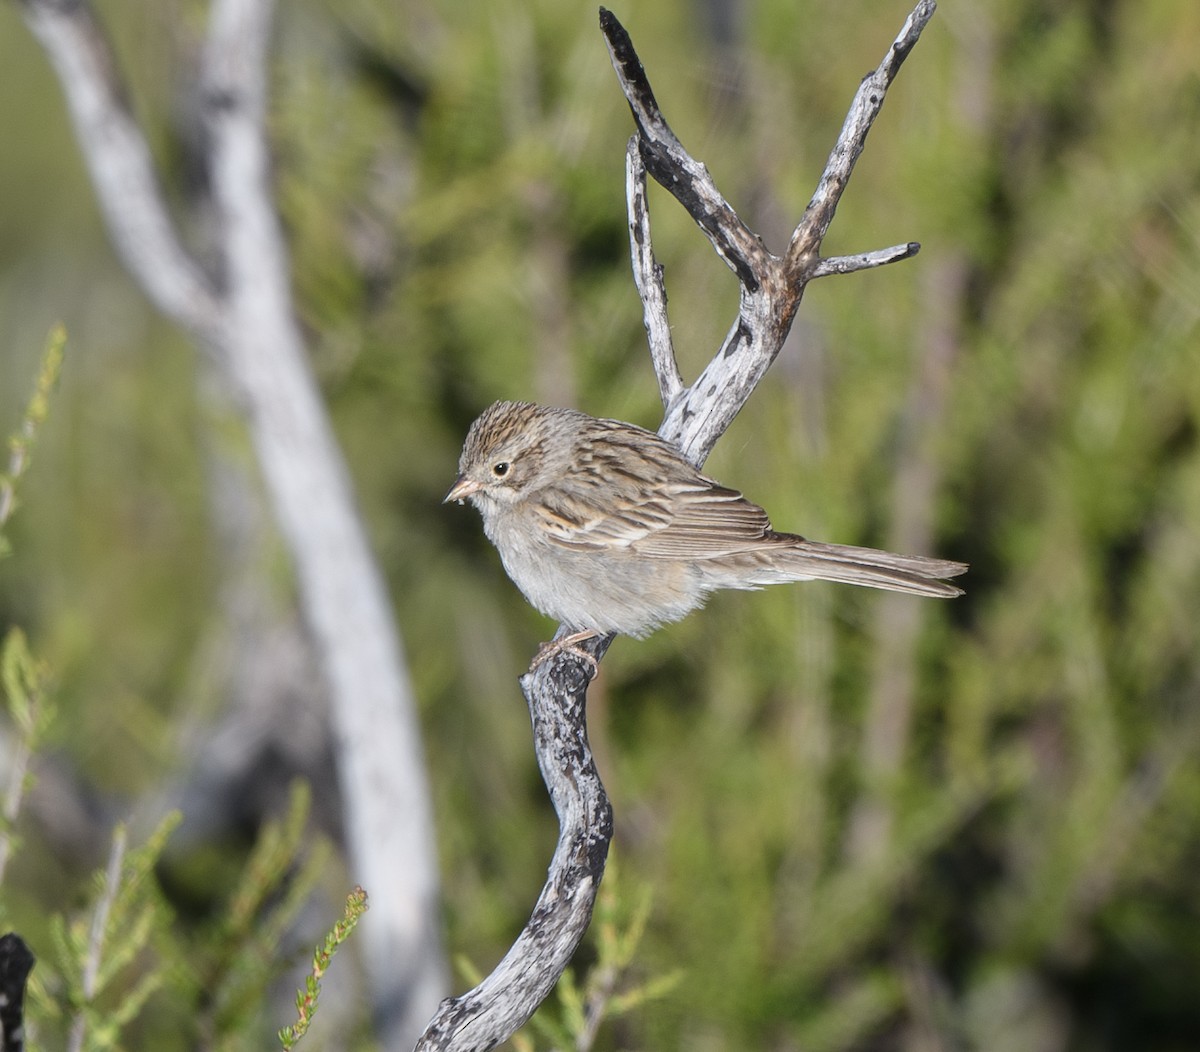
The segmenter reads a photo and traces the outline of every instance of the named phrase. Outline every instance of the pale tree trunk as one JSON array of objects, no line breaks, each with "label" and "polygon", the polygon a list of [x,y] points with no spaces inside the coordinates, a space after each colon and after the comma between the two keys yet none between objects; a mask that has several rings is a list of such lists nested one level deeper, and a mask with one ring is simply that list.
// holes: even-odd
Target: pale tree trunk
[{"label": "pale tree trunk", "polygon": [[270,0],[214,0],[201,72],[199,108],[206,126],[214,224],[210,243],[218,258],[219,280],[205,271],[183,247],[164,201],[144,136],[126,106],[114,59],[89,5],[81,0],[23,0],[21,10],[58,74],[108,228],[122,259],[157,307],[182,326],[213,359],[244,418],[271,505],[291,556],[303,613],[330,698],[337,765],[352,878],[369,890],[372,908],[360,931],[372,1001],[385,1048],[409,1046],[448,989],[440,935],[435,841],[414,699],[386,590],[357,513],[349,479],[308,364],[291,300],[287,249],[272,202],[265,122],[268,42],[272,12]]}]

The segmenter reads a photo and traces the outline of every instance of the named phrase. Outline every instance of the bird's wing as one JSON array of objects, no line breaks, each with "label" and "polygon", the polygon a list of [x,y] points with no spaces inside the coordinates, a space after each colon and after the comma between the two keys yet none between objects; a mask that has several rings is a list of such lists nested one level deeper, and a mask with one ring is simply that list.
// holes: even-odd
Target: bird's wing
[{"label": "bird's wing", "polygon": [[771,526],[765,511],[742,496],[698,472],[671,446],[653,433],[621,431],[603,434],[604,441],[588,443],[565,482],[541,491],[530,504],[536,508],[540,525],[552,542],[575,551],[623,550],[649,558],[692,559],[713,558],[771,545]]},{"label": "bird's wing", "polygon": [[741,493],[701,476],[702,484],[677,490],[670,501],[673,514],[669,523],[633,545],[638,554],[649,557],[687,560],[716,558],[770,546],[774,536],[768,516],[762,508],[743,497]]}]

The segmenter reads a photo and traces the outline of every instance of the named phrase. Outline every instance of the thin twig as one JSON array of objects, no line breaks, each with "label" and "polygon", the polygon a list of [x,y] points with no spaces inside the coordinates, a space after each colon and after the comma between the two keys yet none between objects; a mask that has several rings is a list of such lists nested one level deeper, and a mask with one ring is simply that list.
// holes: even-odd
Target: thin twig
[{"label": "thin twig", "polygon": [[756,287],[769,254],[759,238],[746,225],[717,189],[706,167],[691,157],[670,128],[662,114],[628,33],[612,13],[601,6],[600,21],[613,65],[639,131],[639,148],[648,171],[681,201],[709,238],[718,253],[748,288]]},{"label": "thin twig", "polygon": [[[28,448],[26,443],[19,440],[10,444],[10,453],[7,473],[0,476],[0,528],[6,524],[16,505],[15,497],[16,483],[25,472],[28,456]],[[27,429],[23,429],[18,439],[27,437]]]},{"label": "thin twig", "polygon": [[23,734],[17,741],[10,756],[10,768],[3,803],[3,815],[4,827],[0,832],[0,884],[2,884],[12,849],[13,829],[19,814],[25,790],[25,779],[33,752],[30,741]]},{"label": "thin twig", "polygon": [[583,1027],[576,1035],[575,1052],[589,1052],[594,1045],[602,1024],[606,1017],[606,1011],[612,999],[619,976],[616,967],[609,965],[589,979],[590,991],[584,1006],[583,1017]]},{"label": "thin twig", "polygon": [[806,276],[809,281],[831,275],[843,275],[912,258],[920,251],[920,244],[916,242],[907,243],[884,249],[846,256],[826,257],[817,261]]},{"label": "thin twig", "polygon": [[634,280],[643,304],[643,316],[651,360],[657,379],[664,408],[668,408],[685,388],[675,356],[667,308],[667,300],[662,267],[656,260],[653,250],[646,188],[646,171],[638,146],[638,136],[630,138],[626,153],[626,184],[631,250]]},{"label": "thin twig", "polygon": [[16,506],[16,488],[29,467],[31,453],[39,431],[48,416],[51,395],[61,373],[67,336],[65,327],[59,324],[52,328],[44,350],[34,388],[17,431],[8,438],[9,460],[7,472],[0,474],[0,530],[6,525]]},{"label": "thin twig", "polygon": [[93,914],[84,964],[81,976],[81,991],[83,1003],[79,1006],[73,1018],[67,1045],[68,1052],[80,1052],[84,1046],[87,1023],[87,1008],[96,996],[109,915],[120,888],[120,879],[127,843],[127,827],[120,823],[114,830],[102,891]]},{"label": "thin twig", "polygon": [[830,155],[816,190],[792,236],[786,256],[788,276],[792,282],[807,280],[808,270],[815,266],[820,248],[857,160],[864,148],[866,137],[883,104],[888,89],[937,8],[934,0],[920,0],[876,70],[864,78],[854,98],[834,148]]}]

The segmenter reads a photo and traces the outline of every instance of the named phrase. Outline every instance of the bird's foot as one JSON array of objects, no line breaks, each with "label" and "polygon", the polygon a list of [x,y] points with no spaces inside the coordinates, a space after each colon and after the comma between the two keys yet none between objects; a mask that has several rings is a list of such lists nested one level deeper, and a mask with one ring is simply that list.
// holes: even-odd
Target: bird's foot
[{"label": "bird's foot", "polygon": [[598,664],[595,657],[576,644],[604,635],[598,629],[589,629],[571,633],[561,638],[541,643],[532,660],[529,671],[533,672],[542,664],[561,653],[569,653],[579,658],[592,669],[588,679],[594,679],[598,673]]}]

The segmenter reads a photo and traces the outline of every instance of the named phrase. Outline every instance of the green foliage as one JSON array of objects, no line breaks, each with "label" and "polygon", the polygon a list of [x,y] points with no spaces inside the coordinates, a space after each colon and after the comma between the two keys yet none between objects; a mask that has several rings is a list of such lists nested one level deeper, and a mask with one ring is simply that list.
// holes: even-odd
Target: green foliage
[{"label": "green foliage", "polygon": [[3,532],[4,527],[17,507],[16,494],[18,484],[28,468],[39,428],[43,425],[48,414],[51,393],[57,383],[61,370],[66,340],[66,329],[58,325],[51,333],[46,344],[32,396],[27,406],[20,427],[8,440],[9,458],[7,471],[0,475],[0,559],[11,553],[10,545]]},{"label": "green foliage", "polygon": [[[0,645],[0,682],[6,711],[13,724],[9,769],[0,804],[0,882],[2,886],[9,860],[20,845],[15,826],[30,779],[28,768],[30,760],[45,738],[55,718],[54,706],[47,696],[50,680],[48,664],[33,658],[25,634],[18,626],[8,628]],[[51,333],[44,350],[34,389],[18,430],[10,437],[8,471],[0,476],[0,560],[11,551],[3,529],[17,507],[17,487],[28,469],[37,435],[49,412],[50,395],[57,383],[61,368],[66,339],[65,329],[59,325]],[[6,923],[4,904],[0,900],[0,928]]]},{"label": "green foliage", "polygon": [[[12,722],[14,733],[0,814],[0,886],[2,886],[8,862],[21,846],[16,824],[23,799],[30,785],[29,762],[43,743],[55,720],[55,708],[48,695],[50,675],[47,665],[32,657],[25,634],[18,627],[11,627],[0,645],[0,685],[3,689],[5,710]],[[7,927],[6,911],[0,899],[0,927]]]},{"label": "green foliage", "polygon": [[511,1040],[517,1052],[534,1052],[534,1035],[549,1048],[574,1048],[581,1052],[592,1047],[604,1023],[614,1021],[636,1011],[653,1011],[655,1003],[670,995],[686,978],[681,968],[654,977],[639,978],[639,952],[651,914],[654,891],[645,885],[631,892],[621,878],[615,854],[610,854],[604,879],[597,897],[585,952],[593,957],[585,970],[576,965],[565,970],[551,997],[531,1019],[529,1031],[522,1031]]},{"label": "green foliage", "polygon": [[[183,925],[166,899],[155,874],[168,839],[182,818],[177,812],[167,815],[141,846],[129,848],[127,826],[116,826],[107,866],[93,876],[89,905],[72,915],[54,914],[48,925],[49,952],[31,982],[30,1028],[44,1035],[61,1029],[75,1049],[104,1049],[151,1042],[157,1047],[192,1047],[196,1041],[225,1050],[260,1047],[267,988],[288,966],[279,951],[328,862],[328,850],[308,832],[309,793],[297,784],[286,815],[265,825],[228,901],[221,904],[214,922],[195,933]],[[365,907],[365,894],[359,888],[347,899],[346,914],[318,951],[319,970],[313,972],[301,1024],[286,1030],[292,1043],[304,1034],[315,1008],[316,990],[335,949],[346,940]]]},{"label": "green foliage", "polygon": [[311,793],[301,782],[293,786],[286,816],[265,823],[227,903],[221,909],[218,922],[200,931],[194,945],[189,939],[178,952],[175,977],[177,989],[198,1006],[202,1006],[197,1022],[200,1034],[227,1050],[255,1047],[261,1039],[255,1032],[260,1022],[268,984],[279,976],[286,962],[280,959],[279,949],[314,890],[329,861],[329,847],[322,841],[314,841],[307,827]]},{"label": "green foliage", "polygon": [[[152,878],[152,870],[180,816],[169,814],[141,846],[128,850],[128,830],[123,824],[115,827],[107,866],[92,877],[93,893],[88,908],[69,919],[59,913],[50,920],[51,964],[56,974],[33,985],[33,1011],[66,1022],[72,1049],[99,1050],[120,1047],[123,1032],[144,1008],[147,1000],[165,981],[163,964],[146,968],[138,962],[150,949],[152,940],[163,932],[169,913]],[[47,997],[47,985],[54,984],[54,997]]]},{"label": "green foliage", "polygon": [[[193,938],[178,929],[155,875],[168,839],[183,817],[172,811],[141,845],[130,850],[126,825],[115,826],[107,866],[93,876],[89,907],[70,916],[55,911],[44,930],[50,952],[31,984],[31,1032],[61,1026],[72,1050],[121,1048],[126,1032],[138,1026],[152,996],[165,987],[192,1004],[192,1027],[210,1046],[231,1049],[256,1045],[248,1036],[261,1012],[268,983],[283,970],[278,948],[311,895],[330,857],[327,845],[313,839],[307,827],[311,795],[301,783],[294,784],[286,818],[265,823],[219,921]],[[23,630],[10,627],[0,644],[0,685],[13,732],[0,814],[0,887],[21,844],[17,824],[23,800],[34,779],[29,771],[55,722],[56,708],[49,695],[53,679],[49,662],[34,657]],[[0,528],[15,511],[17,487],[28,470],[36,438],[47,417],[50,397],[61,370],[66,331],[58,326],[47,343],[34,391],[19,429],[10,440],[9,470],[0,477]],[[347,938],[366,903],[361,888],[348,899],[346,919],[333,930],[334,948]],[[21,924],[24,918],[10,915],[0,899],[0,927]],[[333,952],[327,939],[321,973]]]},{"label": "green foliage", "polygon": [[322,979],[339,947],[347,940],[368,907],[367,894],[360,886],[348,895],[343,915],[327,935],[322,945],[317,947],[314,953],[311,972],[306,978],[304,989],[297,993],[296,1002],[298,1016],[297,1022],[280,1030],[278,1035],[284,1050],[291,1050],[306,1033],[317,1008]]},{"label": "green foliage", "polygon": [[53,709],[46,697],[49,674],[47,666],[32,656],[24,633],[14,626],[7,634],[0,652],[0,682],[3,686],[8,713],[20,738],[35,747],[53,719]]}]

